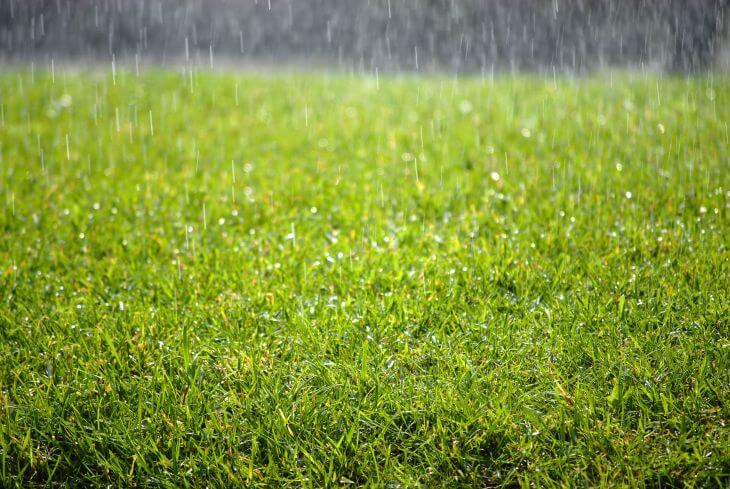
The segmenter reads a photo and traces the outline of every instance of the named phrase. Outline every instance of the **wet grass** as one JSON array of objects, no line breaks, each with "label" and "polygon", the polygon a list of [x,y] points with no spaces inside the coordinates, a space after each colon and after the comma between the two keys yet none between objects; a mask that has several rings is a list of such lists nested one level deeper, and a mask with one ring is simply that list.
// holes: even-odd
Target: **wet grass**
[{"label": "wet grass", "polygon": [[663,79],[656,75],[604,75],[586,79],[353,78],[342,75],[261,75],[118,72],[110,73],[6,71],[0,78],[0,485],[279,486],[641,486],[726,486],[730,480],[730,287],[728,255],[730,83],[727,78]]}]

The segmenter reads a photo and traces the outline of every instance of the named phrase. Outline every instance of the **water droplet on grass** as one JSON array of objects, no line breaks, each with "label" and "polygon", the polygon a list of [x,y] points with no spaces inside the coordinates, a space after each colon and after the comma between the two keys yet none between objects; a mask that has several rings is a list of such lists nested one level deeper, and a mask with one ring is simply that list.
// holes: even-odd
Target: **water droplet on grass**
[{"label": "water droplet on grass", "polygon": [[470,101],[466,100],[462,100],[459,104],[459,111],[463,114],[467,114],[471,112],[472,110],[472,105]]}]

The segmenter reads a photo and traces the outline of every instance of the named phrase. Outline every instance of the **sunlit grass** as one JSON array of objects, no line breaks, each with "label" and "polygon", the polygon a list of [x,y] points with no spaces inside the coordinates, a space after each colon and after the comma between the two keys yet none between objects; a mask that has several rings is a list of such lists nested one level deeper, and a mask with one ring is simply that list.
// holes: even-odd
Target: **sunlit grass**
[{"label": "sunlit grass", "polygon": [[57,483],[72,485],[362,485],[403,486],[582,485],[725,486],[730,478],[730,317],[728,249],[730,82],[721,76],[685,79],[633,74],[551,79],[499,77],[495,80],[403,77],[355,78],[338,75],[251,75],[149,72],[141,75],[121,70],[111,73],[5,71],[0,82],[0,486]]}]

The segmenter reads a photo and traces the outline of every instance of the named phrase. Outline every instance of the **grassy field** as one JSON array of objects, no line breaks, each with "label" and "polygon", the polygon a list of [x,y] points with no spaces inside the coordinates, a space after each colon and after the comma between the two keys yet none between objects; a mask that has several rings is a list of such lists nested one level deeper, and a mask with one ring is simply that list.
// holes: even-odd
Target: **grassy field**
[{"label": "grassy field", "polygon": [[588,78],[353,77],[328,74],[246,74],[159,72],[35,72],[13,69],[0,75],[0,487],[40,484],[171,486],[504,486],[727,486],[730,482],[730,149],[730,82],[727,77],[674,78],[639,74],[603,74]]}]

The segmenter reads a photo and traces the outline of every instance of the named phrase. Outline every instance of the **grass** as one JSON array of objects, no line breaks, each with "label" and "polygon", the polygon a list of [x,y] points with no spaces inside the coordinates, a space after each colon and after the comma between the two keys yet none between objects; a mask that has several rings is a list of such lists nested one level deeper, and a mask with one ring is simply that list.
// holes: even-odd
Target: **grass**
[{"label": "grass", "polygon": [[248,74],[151,72],[35,72],[13,69],[0,76],[0,485],[137,486],[532,486],[727,486],[730,482],[730,268],[729,264],[730,154],[728,147],[730,80],[717,75],[685,79],[631,73],[578,78],[499,77],[493,80],[401,76],[373,79],[321,74]]}]

